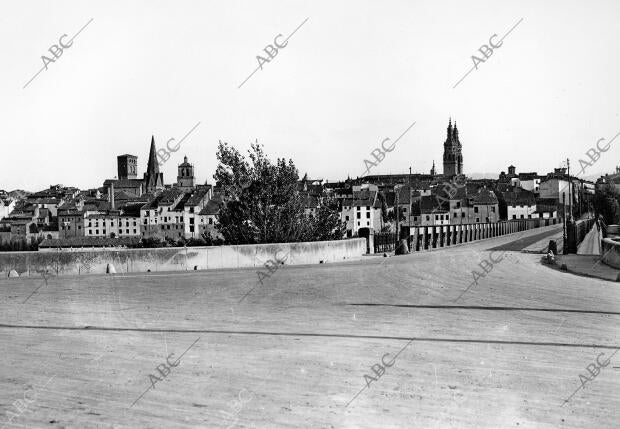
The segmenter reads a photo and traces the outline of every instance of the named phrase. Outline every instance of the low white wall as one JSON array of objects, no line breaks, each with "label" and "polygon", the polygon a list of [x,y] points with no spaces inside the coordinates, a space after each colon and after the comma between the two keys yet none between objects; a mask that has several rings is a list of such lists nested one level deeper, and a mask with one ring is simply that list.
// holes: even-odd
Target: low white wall
[{"label": "low white wall", "polygon": [[310,242],[225,246],[110,250],[94,250],[63,252],[0,252],[0,276],[7,277],[9,270],[15,270],[21,275],[39,275],[35,273],[46,271],[54,275],[106,273],[107,264],[113,264],[117,272],[177,271],[214,269],[227,268],[257,267],[272,259],[283,259],[285,265],[313,264],[359,259],[366,253],[366,239],[358,238],[345,240]]}]

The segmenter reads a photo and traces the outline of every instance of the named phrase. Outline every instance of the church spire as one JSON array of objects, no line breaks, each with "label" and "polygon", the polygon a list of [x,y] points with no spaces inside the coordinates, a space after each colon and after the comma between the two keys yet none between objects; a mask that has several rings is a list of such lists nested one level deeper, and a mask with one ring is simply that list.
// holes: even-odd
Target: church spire
[{"label": "church spire", "polygon": [[159,164],[157,160],[157,156],[155,144],[154,139],[154,135],[152,138],[150,148],[149,156],[146,173],[144,175],[144,179],[146,190],[147,192],[155,190],[159,188],[163,188],[163,174],[159,172]]},{"label": "church spire", "polygon": [[152,175],[155,173],[159,173],[159,165],[156,158],[156,149],[154,140],[154,136],[152,136],[148,161],[147,168],[147,175]]}]

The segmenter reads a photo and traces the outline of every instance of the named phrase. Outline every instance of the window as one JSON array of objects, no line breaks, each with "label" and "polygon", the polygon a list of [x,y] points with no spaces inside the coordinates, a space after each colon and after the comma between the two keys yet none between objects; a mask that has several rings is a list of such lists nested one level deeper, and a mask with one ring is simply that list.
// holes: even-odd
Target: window
[{"label": "window", "polygon": [[194,226],[192,225],[190,225],[189,230],[190,232],[194,232]]},{"label": "window", "polygon": [[92,235],[92,230],[87,231],[89,232],[89,235]]},{"label": "window", "polygon": [[81,230],[83,228],[80,226],[78,226],[78,230]]},{"label": "window", "polygon": [[368,220],[370,217],[370,212],[368,212],[365,214],[368,216],[366,216]]},{"label": "window", "polygon": [[114,222],[112,220],[110,223],[111,226],[114,226]]},{"label": "window", "polygon": [[478,213],[478,206],[475,206],[474,209],[474,213]]},{"label": "window", "polygon": [[463,218],[465,217],[465,213],[463,211],[461,214],[462,219]]},{"label": "window", "polygon": [[133,226],[136,226],[136,220],[133,221]]},{"label": "window", "polygon": [[346,221],[349,221],[349,216],[346,216]]},{"label": "window", "polygon": [[522,215],[521,213],[520,218],[523,219],[524,217],[523,213]]},{"label": "window", "polygon": [[358,212],[357,215],[357,219],[360,219],[361,217],[361,213]]},{"label": "window", "polygon": [[69,230],[72,228],[69,226],[67,226],[67,229]]},{"label": "window", "polygon": [[367,225],[368,227],[370,223],[367,221]]},{"label": "window", "polygon": [[457,212],[454,212],[453,215],[454,218],[456,218],[458,214]]},{"label": "window", "polygon": [[356,208],[358,212],[360,209],[360,207],[358,206]]},{"label": "window", "polygon": [[129,229],[126,229],[126,233],[129,234]]},{"label": "window", "polygon": [[97,236],[99,234],[99,230],[97,228],[96,233]]},{"label": "window", "polygon": [[192,218],[194,217],[190,218],[190,225],[193,225],[194,223],[194,218]]},{"label": "window", "polygon": [[486,223],[489,223],[489,219],[490,218],[486,217]]},{"label": "window", "polygon": [[144,219],[144,224],[147,225],[148,224],[148,220],[146,219]]},{"label": "window", "polygon": [[106,231],[107,230],[103,229],[103,235],[106,235]]},{"label": "window", "polygon": [[430,220],[430,216],[428,214],[426,217],[426,221],[429,221]]},{"label": "window", "polygon": [[366,210],[370,210],[370,207],[368,206],[366,206]]},{"label": "window", "polygon": [[476,223],[479,223],[480,219],[479,221],[479,218],[476,218]]},{"label": "window", "polygon": [[439,215],[435,215],[435,220],[439,220]]},{"label": "window", "polygon": [[126,222],[126,226],[129,226],[129,222]]},{"label": "window", "polygon": [[358,223],[358,228],[360,226],[360,222],[358,220],[357,225]]},{"label": "window", "polygon": [[149,211],[147,211],[149,210],[145,211],[145,216],[147,216],[148,218],[149,214]]},{"label": "window", "polygon": [[516,219],[516,215],[514,213],[512,216],[512,219]]},{"label": "window", "polygon": [[492,206],[491,208],[491,212],[494,213],[495,213],[495,206]]},{"label": "window", "polygon": [[134,228],[133,233],[136,234],[136,229],[135,230]]},{"label": "window", "polygon": [[209,224],[212,224],[213,222],[212,223],[213,219],[211,218],[209,218]]}]

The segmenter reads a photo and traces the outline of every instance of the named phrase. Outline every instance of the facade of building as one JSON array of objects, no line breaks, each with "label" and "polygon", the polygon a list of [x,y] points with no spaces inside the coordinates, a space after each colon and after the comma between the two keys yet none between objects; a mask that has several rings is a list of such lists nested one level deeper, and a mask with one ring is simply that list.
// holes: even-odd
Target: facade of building
[{"label": "facade of building", "polygon": [[140,237],[140,218],[136,216],[131,216],[124,214],[117,210],[111,210],[103,213],[95,213],[87,214],[84,219],[84,228],[86,237],[105,237],[109,238],[136,237]]},{"label": "facade of building", "polygon": [[536,204],[536,199],[534,193],[516,186],[510,191],[502,193],[504,203],[506,204],[507,220],[524,219],[529,219],[539,217],[536,213],[537,209]]},{"label": "facade of building", "polygon": [[383,224],[381,214],[381,203],[378,197],[378,190],[373,190],[364,189],[359,191],[354,191],[353,198],[343,200],[341,212],[341,221],[346,222],[346,231],[347,237],[357,236],[360,228],[371,228],[376,231],[380,231]]}]

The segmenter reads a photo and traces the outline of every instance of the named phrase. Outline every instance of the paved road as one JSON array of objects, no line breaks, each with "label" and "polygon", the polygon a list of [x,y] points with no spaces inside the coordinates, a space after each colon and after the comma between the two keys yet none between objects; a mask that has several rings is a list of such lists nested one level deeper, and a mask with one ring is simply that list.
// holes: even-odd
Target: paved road
[{"label": "paved road", "polygon": [[514,239],[516,240],[495,247],[488,250],[491,250],[520,251],[533,244],[545,238],[555,235],[562,230],[562,225],[557,225],[552,227],[546,228],[545,232],[538,232],[531,234],[524,235],[525,234],[515,234],[524,236],[522,238]]},{"label": "paved road", "polygon": [[[0,279],[0,345],[5,356],[0,375],[0,426],[12,418],[9,427],[124,428],[135,427],[284,428],[505,428],[617,428],[620,386],[620,353],[581,391],[579,377],[599,355],[602,362],[619,347],[620,291],[618,284],[553,271],[539,264],[540,255],[509,252],[455,304],[454,300],[469,286],[473,271],[492,255],[487,249],[508,244],[515,237],[502,237],[464,246],[390,258],[369,257],[359,262],[280,268],[238,303],[258,281],[256,270],[218,271],[105,277],[89,276],[43,280],[33,279]],[[18,414],[11,403],[29,398],[28,409]],[[167,360],[174,365],[168,372]]]}]

